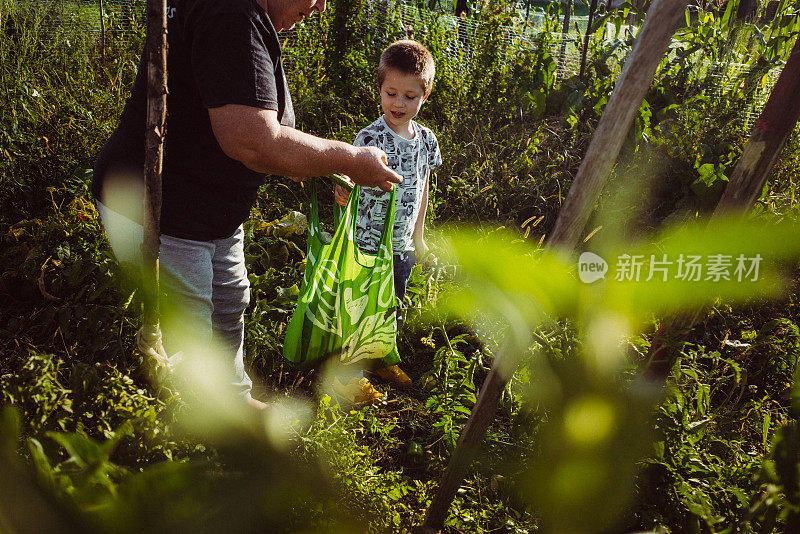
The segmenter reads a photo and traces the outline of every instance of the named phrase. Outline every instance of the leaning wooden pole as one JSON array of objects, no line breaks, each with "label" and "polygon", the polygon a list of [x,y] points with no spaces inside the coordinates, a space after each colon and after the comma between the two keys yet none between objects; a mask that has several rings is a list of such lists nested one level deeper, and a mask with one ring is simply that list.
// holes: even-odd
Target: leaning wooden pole
[{"label": "leaning wooden pole", "polygon": [[635,116],[649,88],[656,70],[679,23],[683,18],[688,0],[658,0],[651,5],[630,57],[626,63],[611,96],[563,205],[560,209],[558,218],[548,240],[548,244],[570,251],[574,249],[591,214],[593,206],[610,174]]},{"label": "leaning wooden pole", "polygon": [[[778,156],[786,141],[800,118],[800,37],[796,42],[784,67],[763,109],[725,190],[713,214],[711,219],[736,214],[745,214],[751,209],[762,190]],[[678,353],[677,347],[688,329],[695,325],[702,313],[702,308],[673,316],[658,329],[651,344],[642,372],[650,380],[665,381]]]},{"label": "leaning wooden pole", "polygon": [[712,216],[717,217],[732,213],[749,211],[761,193],[771,170],[779,154],[800,118],[800,38],[798,38],[782,71],[762,111],[740,159]]},{"label": "leaning wooden pole", "polygon": [[159,274],[160,219],[162,196],[161,179],[162,173],[167,93],[167,27],[166,0],[147,0],[147,33],[145,46],[147,71],[147,113],[146,122],[144,180],[145,184],[143,237],[142,248],[144,279],[144,307],[143,330],[145,334],[154,336],[158,331],[160,315],[158,294]]},{"label": "leaning wooden pole", "polygon": [[[548,240],[547,247],[565,250],[574,249],[603,186],[606,182],[636,113],[642,102],[658,66],[665,53],[671,38],[683,17],[688,0],[654,0],[628,60],[617,82],[557,220],[555,228]],[[510,377],[503,371],[506,367],[498,356],[485,382],[440,484],[440,488],[426,514],[425,521],[418,531],[425,534],[441,531],[449,508],[495,414],[501,394]]]}]

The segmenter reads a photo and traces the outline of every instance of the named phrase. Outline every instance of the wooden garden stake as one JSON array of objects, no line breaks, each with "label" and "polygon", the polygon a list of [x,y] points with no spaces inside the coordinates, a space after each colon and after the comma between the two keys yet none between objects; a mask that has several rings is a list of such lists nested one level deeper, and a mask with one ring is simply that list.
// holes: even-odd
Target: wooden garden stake
[{"label": "wooden garden stake", "polygon": [[563,77],[565,66],[565,60],[567,40],[569,29],[569,25],[573,2],[573,0],[567,0],[561,36],[562,39],[560,47],[558,65],[557,63],[556,82],[555,80],[556,85],[560,84]]},{"label": "wooden garden stake", "polygon": [[597,8],[598,0],[591,0],[588,16],[586,33],[585,34],[580,66],[579,77],[583,78],[588,50],[590,36],[592,32],[591,29],[594,15]]},{"label": "wooden garden stake", "polygon": [[[546,246],[566,250],[574,249],[599,194],[608,177],[637,111],[649,87],[656,69],[664,55],[670,39],[683,17],[688,0],[655,0],[648,12],[646,19],[629,58],[617,82],[564,204],[561,208],[554,232],[550,236]],[[426,514],[425,521],[418,531],[424,534],[434,533],[441,530],[453,499],[496,411],[501,393],[510,378],[501,370],[505,367],[498,356],[483,386],[441,482],[440,488]]]},{"label": "wooden garden stake", "polygon": [[[751,209],[762,190],[769,174],[783,146],[800,118],[800,39],[798,39],[763,109],[725,190],[713,214],[712,219],[738,213],[745,214]],[[669,373],[677,353],[675,342],[696,323],[702,312],[702,308],[675,316],[658,329],[651,344],[643,371],[644,376],[652,380],[665,380]]]},{"label": "wooden garden stake", "polygon": [[762,111],[740,159],[714,212],[714,217],[736,212],[749,211],[761,193],[767,178],[780,152],[800,117],[800,38],[795,43],[788,59]]},{"label": "wooden garden stake", "polygon": [[608,178],[635,116],[648,90],[654,74],[679,23],[683,18],[688,0],[658,0],[652,4],[632,51],[615,85],[614,89],[560,212],[554,228],[548,240],[549,244],[570,251],[575,247],[592,211],[593,206]]},{"label": "wooden garden stake", "polygon": [[144,285],[144,307],[143,330],[146,334],[157,334],[160,316],[158,295],[159,277],[160,216],[162,199],[161,176],[162,172],[167,92],[167,27],[166,0],[147,0],[147,21],[146,58],[148,79],[147,92],[147,111],[145,141],[145,156],[144,177],[145,185],[144,208],[143,241],[141,245],[145,278]]},{"label": "wooden garden stake", "polygon": [[103,0],[99,0],[100,19],[101,35],[101,55],[103,64],[105,65],[106,61],[105,25],[104,22],[104,5]]}]

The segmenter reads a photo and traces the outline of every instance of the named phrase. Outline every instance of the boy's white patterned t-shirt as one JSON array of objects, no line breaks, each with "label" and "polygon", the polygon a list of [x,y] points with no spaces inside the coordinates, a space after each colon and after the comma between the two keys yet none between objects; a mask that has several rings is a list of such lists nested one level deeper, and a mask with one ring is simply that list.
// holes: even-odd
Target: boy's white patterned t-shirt
[{"label": "boy's white patterned t-shirt", "polygon": [[[410,141],[395,133],[385,122],[385,117],[381,117],[360,131],[353,144],[357,146],[376,146],[386,153],[388,166],[403,177],[402,183],[397,186],[395,206],[395,214],[392,243],[394,253],[414,251],[413,233],[425,189],[425,180],[429,170],[441,165],[442,161],[437,139],[431,130],[413,121],[412,126],[416,135]],[[377,188],[362,188],[360,196],[355,241],[363,251],[373,253],[377,251],[388,205],[390,194]]]}]

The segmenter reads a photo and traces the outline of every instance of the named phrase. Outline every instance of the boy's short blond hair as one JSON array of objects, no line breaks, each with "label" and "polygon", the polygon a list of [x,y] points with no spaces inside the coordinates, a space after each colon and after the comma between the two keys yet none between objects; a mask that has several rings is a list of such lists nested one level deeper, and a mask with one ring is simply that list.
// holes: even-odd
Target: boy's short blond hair
[{"label": "boy's short blond hair", "polygon": [[378,87],[382,86],[388,69],[394,69],[402,73],[419,77],[423,85],[425,96],[429,95],[432,89],[435,72],[435,66],[433,58],[429,50],[419,42],[407,39],[397,41],[388,46],[381,55],[378,70]]}]

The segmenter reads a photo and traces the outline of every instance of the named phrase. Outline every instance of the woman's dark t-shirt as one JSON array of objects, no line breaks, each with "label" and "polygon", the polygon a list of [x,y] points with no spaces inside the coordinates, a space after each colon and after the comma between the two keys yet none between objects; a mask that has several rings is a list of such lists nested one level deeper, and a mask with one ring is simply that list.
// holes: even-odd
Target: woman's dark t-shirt
[{"label": "woman's dark t-shirt", "polygon": [[[162,185],[161,230],[163,234],[181,238],[205,241],[229,237],[248,216],[264,177],[225,155],[213,134],[207,109],[233,104],[276,110],[281,124],[294,127],[294,112],[281,61],[281,50],[277,33],[263,8],[253,0],[170,0],[168,10],[168,77],[167,120]],[[92,188],[94,196],[105,203],[103,187],[109,174],[129,180],[143,181],[147,85],[144,54],[130,95],[117,128],[101,151],[95,164]]]}]

